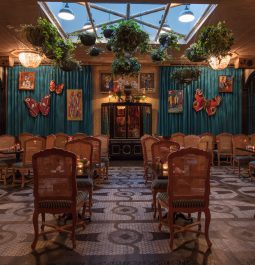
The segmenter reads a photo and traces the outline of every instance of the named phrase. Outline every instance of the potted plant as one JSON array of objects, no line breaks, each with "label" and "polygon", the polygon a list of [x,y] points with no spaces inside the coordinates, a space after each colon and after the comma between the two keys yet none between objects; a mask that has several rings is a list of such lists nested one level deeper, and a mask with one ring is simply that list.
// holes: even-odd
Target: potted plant
[{"label": "potted plant", "polygon": [[207,56],[207,57],[212,56],[218,57],[217,58],[226,56],[229,52],[234,42],[234,39],[232,31],[226,27],[225,22],[218,22],[218,24],[216,25],[212,25],[204,27],[201,31],[198,38],[198,42],[201,43],[201,46]]},{"label": "potted plant", "polygon": [[178,40],[180,36],[174,32],[170,32],[168,33],[164,33],[160,34],[159,38],[159,42],[162,47],[167,48],[174,50],[178,50],[179,48]]},{"label": "potted plant", "polygon": [[134,57],[126,57],[122,56],[124,57],[119,57],[114,59],[112,65],[112,71],[114,75],[136,75],[139,73],[141,66],[137,59]]},{"label": "potted plant", "polygon": [[102,29],[104,37],[107,38],[111,38],[114,32],[115,27],[112,25],[111,26],[103,25],[101,29]]},{"label": "potted plant", "polygon": [[78,61],[72,58],[66,58],[63,60],[59,61],[58,65],[61,70],[69,72],[70,71],[78,70],[80,67],[80,65]]},{"label": "potted plant", "polygon": [[160,62],[165,61],[168,57],[166,50],[167,49],[165,49],[161,47],[160,48],[152,50],[151,54],[151,58],[153,62]]},{"label": "potted plant", "polygon": [[79,36],[81,43],[85,46],[91,46],[95,44],[96,42],[96,35],[93,33],[88,32],[84,32],[84,33],[79,34]]},{"label": "potted plant", "polygon": [[181,69],[176,71],[170,76],[174,79],[183,84],[189,84],[193,81],[197,80],[200,75],[200,71],[198,69],[194,68],[183,68]]},{"label": "potted plant", "polygon": [[189,48],[186,49],[185,54],[188,59],[193,62],[201,62],[205,60],[206,60],[207,57],[205,52],[200,42],[196,42],[196,43],[191,44]]},{"label": "potted plant", "polygon": [[102,51],[102,49],[95,47],[91,47],[89,51],[89,55],[92,56],[98,56]]}]

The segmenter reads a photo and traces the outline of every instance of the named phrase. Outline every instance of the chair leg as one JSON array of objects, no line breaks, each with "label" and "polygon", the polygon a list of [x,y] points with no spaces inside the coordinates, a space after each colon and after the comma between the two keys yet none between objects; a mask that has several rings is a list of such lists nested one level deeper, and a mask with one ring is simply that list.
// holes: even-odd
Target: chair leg
[{"label": "chair leg", "polygon": [[31,246],[32,249],[35,249],[36,245],[38,241],[38,235],[39,237],[38,228],[38,214],[39,216],[38,212],[34,212],[33,214],[33,218],[34,234],[34,239]]},{"label": "chair leg", "polygon": [[41,213],[42,219],[41,231],[44,231],[45,223],[45,213]]},{"label": "chair leg", "polygon": [[[201,222],[201,212],[198,212],[198,214],[197,221],[200,222]],[[200,233],[201,229],[201,223],[199,223],[198,228],[198,230]],[[199,233],[198,234],[199,237]]]},{"label": "chair leg", "polygon": [[173,246],[174,234],[174,213],[169,211],[168,212],[168,219],[170,234],[170,249],[173,250]]},{"label": "chair leg", "polygon": [[158,207],[157,205],[159,216],[159,227],[158,225],[159,231],[161,231],[163,219],[162,214],[162,210],[160,202],[158,200]]},{"label": "chair leg", "polygon": [[152,191],[153,195],[153,204],[154,214],[153,216],[155,219],[157,211],[156,198],[157,192],[154,188]]},{"label": "chair leg", "polygon": [[92,187],[89,191],[89,204],[88,209],[89,207],[89,214],[91,218],[92,215],[92,195],[93,189]]},{"label": "chair leg", "polygon": [[241,177],[240,166],[240,162],[238,162],[238,177],[240,178]]},{"label": "chair leg", "polygon": [[210,211],[208,207],[205,211],[205,237],[208,247],[208,249],[210,249],[212,244],[209,238],[209,228],[211,217]]},{"label": "chair leg", "polygon": [[72,232],[71,234],[73,249],[77,248],[76,247],[75,232],[77,221],[77,213],[75,209],[75,212],[72,212]]},{"label": "chair leg", "polygon": [[218,154],[218,166],[220,166],[220,154]]}]

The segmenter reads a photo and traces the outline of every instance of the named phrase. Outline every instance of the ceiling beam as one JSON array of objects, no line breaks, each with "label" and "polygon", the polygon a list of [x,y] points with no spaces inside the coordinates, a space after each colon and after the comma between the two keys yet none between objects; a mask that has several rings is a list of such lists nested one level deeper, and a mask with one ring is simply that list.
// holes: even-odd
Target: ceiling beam
[{"label": "ceiling beam", "polygon": [[93,18],[91,12],[90,8],[90,4],[86,2],[85,1],[85,5],[87,12],[88,16],[90,20],[94,33],[96,36],[97,37],[98,37],[97,34],[96,29]]},{"label": "ceiling beam", "polygon": [[92,8],[103,12],[117,16],[124,18],[125,18],[127,17],[123,14],[109,9],[99,6],[95,4],[90,3],[90,8]]},{"label": "ceiling beam", "polygon": [[129,20],[130,18],[130,3],[127,3],[126,6],[126,20]]},{"label": "ceiling beam", "polygon": [[135,14],[130,16],[130,20],[131,19],[138,17],[143,16],[154,13],[164,10],[165,10],[165,6],[164,6],[162,7],[161,7],[149,10]]},{"label": "ceiling beam", "polygon": [[[182,4],[217,4],[222,3],[222,0],[176,0],[173,2],[177,3]],[[169,0],[133,0],[128,2],[132,3],[136,3],[157,4],[168,4],[169,2]],[[123,5],[123,0],[92,0],[90,1],[86,0],[82,2],[89,2],[93,1],[95,3],[122,3]],[[41,0],[41,2],[63,2],[63,0]],[[78,0],[70,0],[67,2],[72,3],[80,3],[80,1]]]},{"label": "ceiling beam", "polygon": [[157,41],[158,38],[164,23],[165,23],[166,18],[168,14],[171,4],[172,3],[167,4],[165,7],[165,11],[162,18],[161,17],[161,22],[158,30],[155,37],[155,41]]}]

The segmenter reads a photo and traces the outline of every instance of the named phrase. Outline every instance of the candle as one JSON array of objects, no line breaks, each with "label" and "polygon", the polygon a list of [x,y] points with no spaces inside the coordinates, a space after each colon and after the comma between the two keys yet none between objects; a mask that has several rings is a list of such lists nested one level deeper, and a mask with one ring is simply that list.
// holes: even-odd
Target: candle
[{"label": "candle", "polygon": [[83,161],[82,163],[79,159],[77,162],[77,168],[79,169],[83,169]]},{"label": "candle", "polygon": [[163,163],[163,170],[168,170],[168,163]]}]

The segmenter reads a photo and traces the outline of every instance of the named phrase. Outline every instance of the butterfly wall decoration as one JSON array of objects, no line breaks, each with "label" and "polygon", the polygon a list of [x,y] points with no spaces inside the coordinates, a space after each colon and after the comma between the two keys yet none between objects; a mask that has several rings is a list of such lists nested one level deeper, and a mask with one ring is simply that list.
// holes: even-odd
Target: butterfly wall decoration
[{"label": "butterfly wall decoration", "polygon": [[33,98],[27,97],[24,100],[27,107],[31,116],[34,117],[38,117],[36,116],[40,113],[45,116],[47,116],[49,112],[50,108],[50,95],[45,95],[40,102],[36,102]]},{"label": "butterfly wall decoration", "polygon": [[219,96],[215,96],[214,98],[210,99],[209,100],[205,98],[201,89],[196,89],[195,96],[195,100],[193,103],[193,109],[197,112],[203,109],[205,109],[209,117],[215,114],[217,109],[217,108],[221,102],[221,97]]},{"label": "butterfly wall decoration", "polygon": [[63,90],[64,86],[64,85],[65,84],[61,83],[57,85],[56,86],[56,82],[53,80],[51,80],[50,83],[49,88],[50,92],[55,92],[57,94],[61,94]]}]

